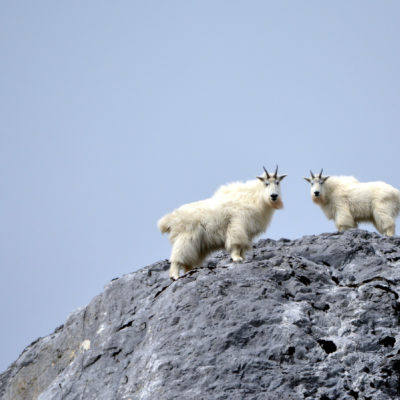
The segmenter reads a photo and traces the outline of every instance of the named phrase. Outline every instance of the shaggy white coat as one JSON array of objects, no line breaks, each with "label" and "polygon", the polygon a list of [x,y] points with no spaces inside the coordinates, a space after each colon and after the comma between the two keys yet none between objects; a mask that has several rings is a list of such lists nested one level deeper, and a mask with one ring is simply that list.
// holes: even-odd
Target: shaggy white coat
[{"label": "shaggy white coat", "polygon": [[[373,223],[377,230],[382,234],[392,237],[395,233],[395,219],[400,210],[400,191],[388,184],[382,181],[361,183],[356,178],[349,176],[337,176],[327,177],[317,176],[313,178],[305,178],[311,185],[311,195],[313,202],[320,206],[327,218],[334,221],[339,232],[352,228],[357,228],[358,223],[365,222]],[[315,195],[319,192],[318,196]]]},{"label": "shaggy white coat", "polygon": [[286,175],[269,177],[265,174],[256,180],[228,184],[219,188],[215,194],[209,199],[187,204],[166,215],[158,221],[158,227],[162,233],[169,233],[169,238],[172,244],[170,275],[172,279],[178,279],[180,268],[186,272],[199,265],[209,253],[224,248],[231,253],[231,257],[234,262],[243,261],[246,251],[251,247],[252,239],[257,235],[265,231],[272,217],[275,210],[283,207],[280,197],[279,181]]}]

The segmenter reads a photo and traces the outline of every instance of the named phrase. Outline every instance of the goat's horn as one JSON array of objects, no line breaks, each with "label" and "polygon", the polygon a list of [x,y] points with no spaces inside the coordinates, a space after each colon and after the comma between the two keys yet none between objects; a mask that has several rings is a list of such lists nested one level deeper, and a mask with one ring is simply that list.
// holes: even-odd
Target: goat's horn
[{"label": "goat's horn", "polygon": [[276,165],[275,174],[274,172],[274,177],[277,178],[278,166],[279,165]]},{"label": "goat's horn", "polygon": [[270,175],[269,175],[267,170],[266,169],[264,165],[263,168],[266,174],[268,180],[270,177]]},{"label": "goat's horn", "polygon": [[314,179],[315,177],[312,171],[310,169],[311,178]]},{"label": "goat's horn", "polygon": [[323,177],[322,176],[323,169],[321,169],[321,171],[319,175],[319,178]]}]

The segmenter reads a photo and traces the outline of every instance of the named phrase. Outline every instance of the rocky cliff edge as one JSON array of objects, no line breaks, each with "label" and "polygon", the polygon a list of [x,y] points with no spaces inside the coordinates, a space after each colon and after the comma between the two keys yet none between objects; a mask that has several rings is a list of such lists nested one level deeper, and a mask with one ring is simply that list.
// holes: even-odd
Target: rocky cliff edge
[{"label": "rocky cliff edge", "polygon": [[255,244],[243,263],[233,264],[226,253],[218,252],[201,267],[172,282],[168,278],[169,262],[162,261],[112,281],[88,306],[71,314],[65,323],[51,334],[32,343],[0,377],[0,398],[4,400],[92,400],[242,399],[314,399],[323,400],[346,399],[385,400],[400,398],[400,237],[388,238],[360,230],[352,230],[341,234],[325,234],[293,240],[262,240]]}]

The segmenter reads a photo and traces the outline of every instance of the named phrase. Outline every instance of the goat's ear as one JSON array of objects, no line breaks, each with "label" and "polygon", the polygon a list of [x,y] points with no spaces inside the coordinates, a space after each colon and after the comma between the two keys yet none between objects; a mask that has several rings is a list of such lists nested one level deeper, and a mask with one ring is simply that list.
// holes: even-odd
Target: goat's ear
[{"label": "goat's ear", "polygon": [[263,182],[264,184],[265,182],[265,178],[260,176],[257,176],[256,178]]},{"label": "goat's ear", "polygon": [[323,182],[324,182],[331,176],[326,176],[322,178]]},{"label": "goat's ear", "polygon": [[285,178],[287,176],[289,176],[285,174],[283,175],[278,176],[278,180],[279,182]]},{"label": "goat's ear", "polygon": [[311,178],[304,177],[304,178],[307,182],[311,184]]}]

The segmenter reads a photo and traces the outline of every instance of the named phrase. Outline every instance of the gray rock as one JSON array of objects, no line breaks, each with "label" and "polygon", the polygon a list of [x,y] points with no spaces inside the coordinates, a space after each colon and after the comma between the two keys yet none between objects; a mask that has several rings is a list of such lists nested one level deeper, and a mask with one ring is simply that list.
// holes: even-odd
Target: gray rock
[{"label": "gray rock", "polygon": [[399,330],[400,238],[388,238],[360,230],[352,230],[344,233],[307,236],[297,240],[260,240],[243,264],[233,264],[226,253],[218,252],[201,267],[172,282],[168,278],[168,261],[162,261],[113,281],[85,308],[71,314],[64,325],[56,329],[54,333],[29,345],[21,355],[0,377],[0,398],[4,400],[115,399],[135,400],[204,399],[322,399],[400,399],[400,334]]}]

